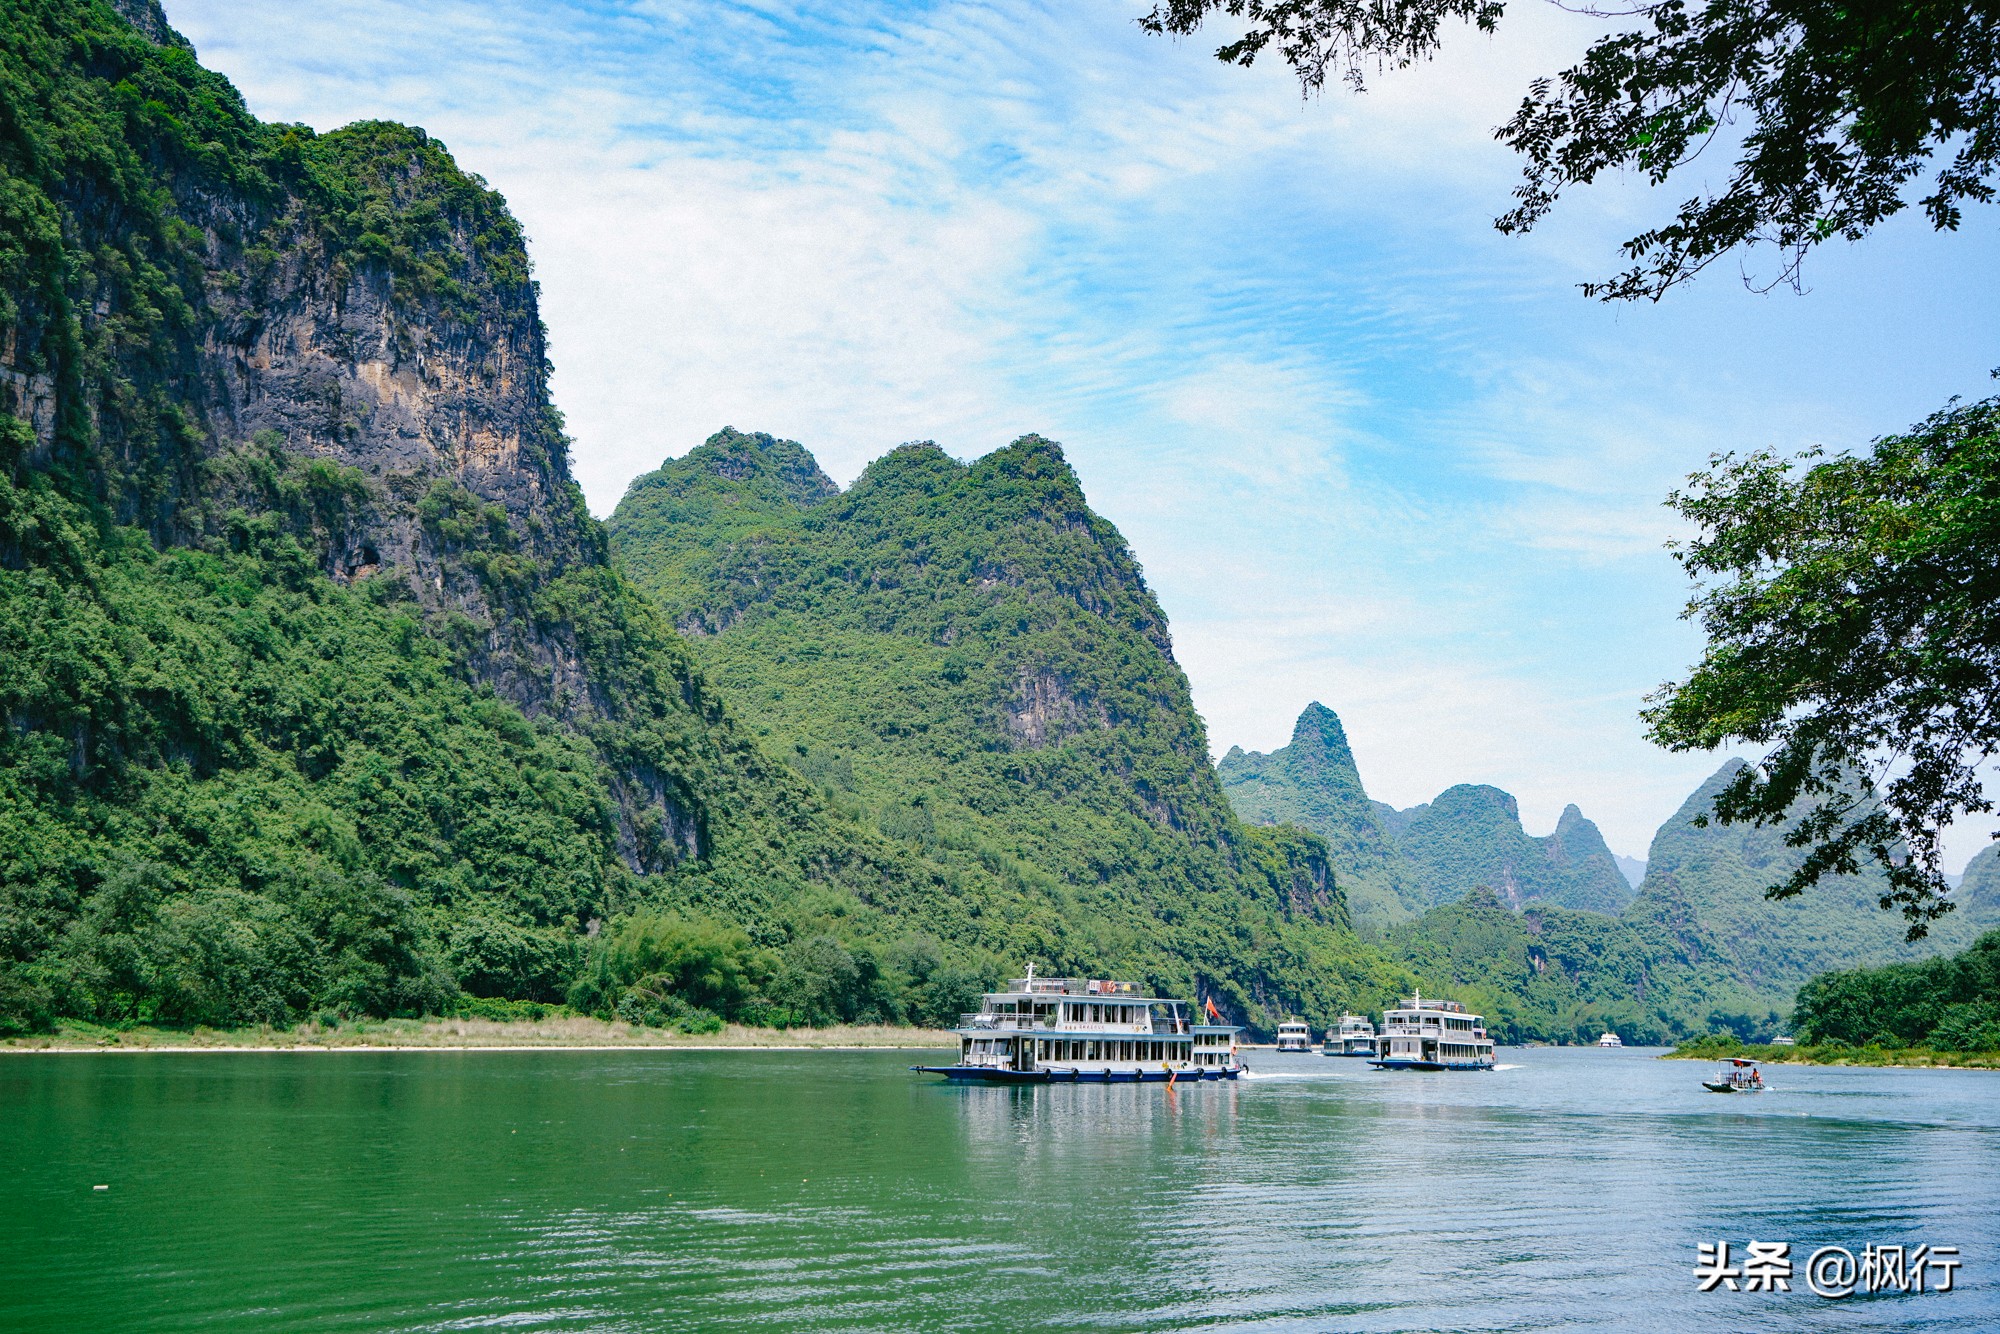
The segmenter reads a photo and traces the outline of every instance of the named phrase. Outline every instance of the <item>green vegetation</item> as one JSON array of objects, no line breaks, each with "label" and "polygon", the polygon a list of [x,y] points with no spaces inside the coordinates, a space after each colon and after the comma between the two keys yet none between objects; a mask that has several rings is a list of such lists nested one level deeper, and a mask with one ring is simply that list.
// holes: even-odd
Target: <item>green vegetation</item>
[{"label": "green vegetation", "polygon": [[[1769,244],[1782,264],[1770,285],[1793,280],[1807,249],[1833,238],[1855,239],[1916,201],[1938,230],[1956,230],[1965,202],[1991,202],[2000,154],[2000,23],[1991,5],[1940,5],[1904,0],[1860,6],[1802,6],[1772,2],[1696,5],[1673,1],[1615,13],[1626,22],[1596,38],[1575,66],[1530,84],[1514,116],[1496,134],[1525,158],[1517,205],[1495,223],[1505,232],[1525,232],[1547,215],[1564,190],[1625,170],[1660,187],[1716,142],[1718,127],[1741,123],[1734,165],[1678,208],[1673,218],[1632,238],[1621,247],[1633,268],[1583,290],[1606,300],[1656,299],[1726,255]],[[1330,75],[1359,90],[1366,76],[1431,58],[1452,19],[1494,32],[1506,9],[1502,0],[1403,0],[1391,6],[1349,0],[1159,0],[1141,25],[1153,33],[1189,36],[1212,14],[1225,15],[1233,37],[1216,52],[1220,60],[1246,65],[1271,48],[1292,66],[1306,92],[1319,92]],[[1933,168],[1932,155],[1947,152],[1949,164]],[[1910,199],[1914,182],[1930,194]]]},{"label": "green vegetation", "polygon": [[1948,1067],[2000,1069],[2000,1047],[1983,1050],[1936,1049],[1920,1046],[1866,1044],[1855,1046],[1837,1041],[1815,1044],[1779,1045],[1764,1043],[1745,1043],[1730,1035],[1709,1035],[1683,1043],[1667,1054],[1670,1059],[1718,1060],[1741,1055],[1763,1062],[1805,1064],[1867,1066]]},{"label": "green vegetation", "polygon": [[246,299],[253,321],[286,263],[307,255],[333,285],[363,266],[385,270],[401,301],[423,304],[427,319],[467,321],[481,300],[523,306],[533,291],[519,229],[498,196],[464,173],[421,130],[370,121],[322,136],[303,126],[260,124],[225,78],[201,67],[146,0],[166,41],[151,42],[102,0],[0,0],[0,321],[10,329],[10,368],[47,388],[44,426],[52,447],[36,465],[64,476],[68,490],[104,500],[118,519],[170,540],[215,519],[199,466],[213,448],[199,427],[184,372],[199,350],[212,293]]},{"label": "green vegetation", "polygon": [[[100,526],[91,512],[32,475],[0,488],[0,545],[13,557],[0,571],[0,708],[12,724],[0,735],[0,1028],[22,1028],[56,1017],[217,1025],[288,1021],[318,1010],[401,1014],[447,1008],[460,990],[555,1000],[573,966],[575,926],[611,893],[613,821],[596,761],[580,743],[452,677],[448,656],[380,583],[341,590],[269,516],[239,518],[217,551],[156,550],[141,532]],[[8,419],[6,470],[19,478],[23,428]]]},{"label": "green vegetation", "polygon": [[1006,960],[1035,959],[1048,969],[1131,976],[1175,994],[1204,993],[1264,1026],[1294,1012],[1327,1013],[1384,1000],[1402,976],[1354,938],[1321,841],[1298,829],[1247,830],[1232,817],[1206,757],[1206,742],[1156,604],[1118,533],[1090,510],[1058,447],[1031,435],[968,466],[930,445],[905,445],[874,463],[841,494],[796,443],[727,430],[633,484],[609,523],[619,559],[692,639],[709,676],[759,734],[832,804],[939,869],[979,946]]},{"label": "green vegetation", "polygon": [[1327,841],[1330,857],[1357,928],[1373,936],[1392,923],[1415,916],[1438,900],[1425,892],[1365,791],[1340,721],[1333,711],[1313,702],[1299,715],[1290,744],[1267,755],[1232,747],[1218,765],[1218,777],[1234,811],[1246,823],[1263,826],[1291,823],[1317,834]]},{"label": "green vegetation", "polygon": [[[1765,453],[1719,459],[1672,503],[1702,531],[1677,554],[1693,578],[1714,580],[1689,606],[1710,639],[1702,662],[1685,682],[1663,689],[1647,715],[1655,741],[1676,749],[1711,749],[1739,738],[1772,749],[1759,766],[1741,768],[1715,799],[1716,814],[1733,823],[1791,818],[1787,842],[1806,851],[1769,882],[1773,899],[1800,895],[1833,874],[1872,864],[1882,878],[1881,907],[1900,907],[1915,940],[1955,904],[1938,867],[1941,831],[1957,814],[1991,811],[1978,771],[2000,745],[2000,398],[1942,411],[1905,435],[1878,440],[1867,457],[1838,457],[1806,466]],[[1880,793],[1856,788],[1852,774],[1887,769],[1894,760],[1900,771]]]},{"label": "green vegetation", "polygon": [[[1225,790],[1245,820],[1291,819],[1328,837],[1336,876],[1356,894],[1356,920],[1381,925],[1383,950],[1429,983],[1480,1003],[1500,1034],[1535,1040],[1588,1040],[1607,1027],[1634,1041],[1661,1042],[1714,1029],[1744,1040],[1778,1032],[1793,989],[1825,970],[1917,958],[1938,945],[1962,945],[2000,920],[2000,844],[1976,857],[1933,944],[1913,947],[1879,910],[1880,878],[1869,874],[1830,879],[1809,903],[1767,901],[1763,887],[1800,861],[1782,826],[1723,825],[1703,818],[1741,768],[1732,760],[1696,790],[1654,838],[1640,894],[1611,894],[1616,868],[1595,829],[1572,806],[1548,839],[1526,836],[1511,797],[1491,787],[1459,786],[1426,805],[1399,812],[1367,798],[1337,717],[1317,703],[1302,713],[1291,744],[1265,756],[1233,750],[1218,766]],[[1384,889],[1438,905],[1416,918]]]},{"label": "green vegetation", "polygon": [[1383,948],[1427,981],[1428,986],[1488,1016],[1489,1029],[1503,1041],[1591,1042],[1608,1029],[1638,1044],[1663,1044],[1690,1033],[1722,1028],[1747,1038],[1777,1031],[1781,1017],[1771,1000],[1743,984],[1698,938],[1665,936],[1628,921],[1596,913],[1535,905],[1517,914],[1483,889],[1388,931]]},{"label": "green vegetation", "polygon": [[1921,1046],[1940,1051],[2000,1051],[2000,930],[1981,937],[1973,946],[1955,955],[1870,969],[1829,972],[1800,988],[1792,1020],[1802,1040],[1823,1045],[1834,1042],[1890,1048]]},{"label": "green vegetation", "polygon": [[1458,784],[1426,805],[1398,815],[1396,842],[1410,864],[1412,877],[1439,901],[1488,886],[1514,907],[1535,903],[1616,913],[1634,896],[1598,830],[1573,804],[1565,808],[1552,835],[1538,838],[1524,833],[1514,796],[1491,786]]},{"label": "green vegetation", "polygon": [[[601,970],[597,942],[626,939],[629,914],[673,912],[721,933],[735,926],[780,962],[768,1004],[811,1014],[865,1010],[791,958],[872,975],[868,1013],[922,1014],[965,977],[999,971],[965,933],[946,878],[906,847],[844,817],[734,726],[684,644],[647,599],[603,564],[605,543],[567,479],[553,410],[531,394],[519,466],[547,474],[549,507],[511,512],[446,479],[346,466],[274,430],[232,439],[226,406],[198,398],[230,371],[208,348],[258,321],[281,273],[295,307],[329,306],[350,274],[391,292],[395,339],[455,325],[453,339],[488,337],[469,309],[533,329],[533,293],[519,231],[500,201],[418,130],[372,123],[327,135],[257,123],[141,0],[132,4],[157,41],[88,0],[0,0],[0,278],[11,375],[0,413],[0,1031],[62,1023],[225,1025],[461,1011],[469,1003],[552,1003]],[[439,567],[436,587],[479,589],[485,601],[442,595],[374,550],[373,536],[392,505],[406,505]],[[660,991],[657,969],[604,993],[612,1007],[635,985]],[[706,1011],[704,993],[662,1004],[661,1014]]]},{"label": "green vegetation", "polygon": [[1233,748],[1218,765],[1218,775],[1238,816],[1256,824],[1291,821],[1326,838],[1358,925],[1371,933],[1437,904],[1453,901],[1476,889],[1489,888],[1514,907],[1531,902],[1616,913],[1633,895],[1597,828],[1573,805],[1565,809],[1553,835],[1535,839],[1524,832],[1514,797],[1491,786],[1458,785],[1424,806],[1401,812],[1368,799],[1339,720],[1332,711],[1314,702],[1300,715],[1290,744],[1267,755]]}]

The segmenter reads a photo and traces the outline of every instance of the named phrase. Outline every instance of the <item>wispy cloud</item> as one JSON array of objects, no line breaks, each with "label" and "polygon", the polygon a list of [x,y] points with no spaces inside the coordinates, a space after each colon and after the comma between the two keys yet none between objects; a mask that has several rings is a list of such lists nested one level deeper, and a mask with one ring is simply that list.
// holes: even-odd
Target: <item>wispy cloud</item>
[{"label": "wispy cloud", "polygon": [[1637,851],[1712,758],[1663,756],[1638,737],[1638,697],[1691,660],[1699,645],[1676,615],[1685,590],[1660,545],[1675,530],[1658,499],[1714,448],[1852,440],[1903,425],[1950,393],[1982,390],[2000,296],[1990,249],[1946,252],[1907,227],[1821,265],[1812,302],[1749,297],[1725,275],[1664,306],[1607,311],[1573,294],[1659,204],[1631,181],[1589,191],[1526,241],[1493,233],[1518,165],[1490,136],[1532,76],[1565,65],[1602,22],[1547,6],[1515,7],[1495,40],[1462,33],[1439,61],[1306,103],[1275,61],[1243,72],[1210,59],[1214,38],[1174,44],[1142,36],[1131,21],[1144,6],[967,0],[800,9],[761,1],[167,0],[170,15],[263,115],[329,127],[369,116],[423,123],[506,194],[530,233],[579,480],[602,513],[632,478],[727,423],[799,437],[842,479],[900,440],[929,437],[970,456],[1032,429],[1063,439],[1095,502],[1130,537],[1164,602],[1216,747],[1281,743],[1301,705],[1318,697],[1346,716],[1372,783],[1403,803],[1469,779],[1508,786],[1542,824],[1577,799],[1624,851]]}]

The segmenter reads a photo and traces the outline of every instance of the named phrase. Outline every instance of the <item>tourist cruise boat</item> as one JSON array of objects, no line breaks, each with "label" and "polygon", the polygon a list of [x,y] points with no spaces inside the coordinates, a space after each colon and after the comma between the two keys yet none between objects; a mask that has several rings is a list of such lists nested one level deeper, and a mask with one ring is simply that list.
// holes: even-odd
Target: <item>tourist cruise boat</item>
[{"label": "tourist cruise boat", "polygon": [[1311,1031],[1307,1023],[1295,1021],[1281,1022],[1277,1028],[1276,1051],[1281,1052],[1309,1052],[1312,1046]]},{"label": "tourist cruise boat", "polygon": [[1032,967],[1005,991],[985,995],[979,1012],[962,1016],[956,1032],[962,1048],[956,1065],[916,1066],[911,1069],[956,1080],[1002,1083],[1119,1082],[1237,1079],[1243,1068],[1238,1055],[1239,1026],[1196,1022],[1181,1001],[1141,994],[1131,982],[1035,977]]},{"label": "tourist cruise boat", "polygon": [[1494,1044],[1483,1027],[1483,1016],[1467,1012],[1462,1004],[1454,1001],[1422,998],[1419,994],[1401,1002],[1399,1007],[1385,1012],[1376,1057],[1370,1062],[1378,1069],[1421,1070],[1492,1070],[1495,1066]]},{"label": "tourist cruise boat", "polygon": [[1343,1057],[1374,1057],[1377,1053],[1377,1039],[1374,1025],[1366,1018],[1351,1014],[1343,1014],[1338,1029],[1328,1031],[1322,1049],[1323,1055]]},{"label": "tourist cruise boat", "polygon": [[1617,1033],[1607,1031],[1603,1033],[1597,1041],[1596,1045],[1602,1048],[1617,1048],[1623,1046],[1622,1039]]}]

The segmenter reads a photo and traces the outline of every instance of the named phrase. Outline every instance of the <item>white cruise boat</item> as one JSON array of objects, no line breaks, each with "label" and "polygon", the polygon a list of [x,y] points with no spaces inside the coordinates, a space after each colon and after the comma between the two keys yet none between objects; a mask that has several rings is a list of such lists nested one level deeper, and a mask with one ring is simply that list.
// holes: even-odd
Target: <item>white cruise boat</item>
[{"label": "white cruise boat", "polygon": [[1454,1001],[1422,998],[1419,994],[1401,1002],[1399,1006],[1386,1012],[1378,1044],[1378,1054],[1371,1062],[1376,1068],[1406,1070],[1492,1070],[1495,1066],[1495,1045],[1484,1028],[1482,1015],[1468,1013],[1462,1004]]},{"label": "white cruise boat", "polygon": [[1618,1048],[1624,1045],[1620,1036],[1616,1033],[1607,1031],[1603,1033],[1597,1041],[1596,1045],[1602,1048]]},{"label": "white cruise boat", "polygon": [[1311,1031],[1307,1023],[1296,1021],[1287,1021],[1279,1024],[1277,1029],[1276,1048],[1278,1052],[1308,1052],[1312,1049]]},{"label": "white cruise boat", "polygon": [[1345,1013],[1341,1018],[1338,1029],[1328,1031],[1322,1049],[1324,1056],[1373,1058],[1377,1053],[1377,1039],[1374,1025],[1365,1017]]},{"label": "white cruise boat", "polygon": [[1237,1079],[1243,1068],[1238,1056],[1238,1025],[1193,1022],[1199,1015],[1177,1000],[1143,995],[1129,982],[1067,978],[1037,978],[1031,968],[1006,991],[985,995],[980,1012],[961,1016],[959,1061],[956,1065],[911,1068],[955,1080],[1006,1083],[1041,1083],[1082,1081],[1171,1082],[1181,1079]]}]

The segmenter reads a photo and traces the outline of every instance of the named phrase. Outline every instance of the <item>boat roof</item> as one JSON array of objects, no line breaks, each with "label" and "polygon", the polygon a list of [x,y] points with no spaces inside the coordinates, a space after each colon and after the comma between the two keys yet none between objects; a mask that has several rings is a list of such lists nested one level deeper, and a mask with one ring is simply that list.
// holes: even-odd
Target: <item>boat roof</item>
[{"label": "boat roof", "polygon": [[1030,976],[1011,981],[1008,990],[991,994],[1015,996],[1079,996],[1139,1000],[1162,999],[1146,995],[1134,983],[1126,981],[1064,977],[1038,977]]},{"label": "boat roof", "polygon": [[1465,1013],[1464,1004],[1455,1001],[1436,998],[1424,998],[1418,993],[1411,997],[1401,1000],[1395,1008],[1401,1010],[1432,1010]]}]

